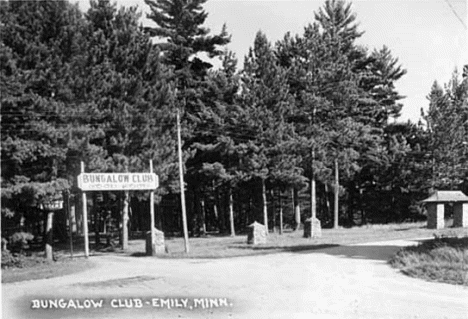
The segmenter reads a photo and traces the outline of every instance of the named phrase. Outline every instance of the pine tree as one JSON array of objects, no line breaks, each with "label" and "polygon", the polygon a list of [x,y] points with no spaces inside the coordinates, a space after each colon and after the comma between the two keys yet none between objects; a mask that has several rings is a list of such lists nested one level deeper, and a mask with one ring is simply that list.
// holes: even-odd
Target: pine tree
[{"label": "pine tree", "polygon": [[223,52],[220,47],[229,43],[230,39],[224,25],[219,35],[210,35],[210,30],[203,26],[208,15],[203,9],[203,5],[207,0],[196,0],[192,1],[184,0],[173,0],[163,1],[145,0],[151,11],[147,17],[156,23],[157,27],[147,27],[146,30],[150,35],[158,39],[158,45],[164,55],[164,62],[168,65],[173,66],[177,80],[177,87],[182,95],[189,101],[199,96],[196,92],[192,92],[206,76],[208,71],[213,65],[209,62],[202,60],[202,54],[206,55],[210,59],[221,56]]},{"label": "pine tree", "polygon": [[468,101],[468,82],[466,77],[461,81],[457,72],[455,71],[449,83],[443,88],[435,81],[428,96],[429,102],[429,109],[425,118],[427,122],[431,138],[431,143],[433,163],[433,184],[435,188],[452,189],[457,189],[466,177],[467,171],[466,163],[467,153],[466,147],[468,138],[468,127],[467,123],[468,115],[467,109]]},{"label": "pine tree", "polygon": [[36,2],[25,2],[2,3],[6,10],[2,10],[2,36],[2,58],[11,62],[2,65],[2,82],[9,82],[8,93],[2,95],[2,123],[2,186],[12,191],[1,193],[9,198],[9,210],[20,210],[13,202],[13,194],[30,194],[27,205],[35,206],[73,184],[80,171],[80,161],[86,161],[86,171],[110,172],[123,171],[127,166],[130,171],[148,171],[149,159],[154,161],[155,171],[160,177],[161,186],[158,190],[160,196],[174,189],[175,157],[175,139],[173,118],[168,109],[173,98],[168,81],[171,72],[160,63],[159,52],[138,24],[139,15],[135,8],[117,10],[109,1],[92,2],[90,10],[84,17],[77,8],[64,1]]},{"label": "pine tree", "polygon": [[[356,15],[352,11],[350,3],[338,0],[328,0],[315,15],[315,23],[307,25],[302,35],[292,36],[288,33],[277,45],[277,54],[280,64],[288,70],[288,82],[292,94],[295,98],[295,110],[288,120],[294,124],[297,132],[304,142],[298,146],[304,161],[302,166],[308,176],[318,179],[319,183],[331,184],[331,173],[338,158],[340,182],[351,192],[347,194],[349,210],[355,209],[354,204],[360,202],[354,193],[355,188],[359,193],[364,190],[360,185],[374,185],[373,176],[367,172],[377,172],[386,167],[387,163],[383,130],[390,116],[398,117],[402,105],[397,102],[402,98],[395,90],[394,83],[406,73],[387,47],[369,54],[367,49],[357,44],[356,40],[364,33],[357,29]],[[356,136],[351,142],[342,138],[343,130],[349,131],[350,136]]]},{"label": "pine tree", "polygon": [[[224,190],[229,198],[239,181],[237,174],[237,167],[240,155],[237,150],[237,146],[240,142],[238,129],[241,124],[236,100],[239,88],[239,81],[236,71],[237,60],[232,52],[226,51],[223,57],[221,69],[209,72],[207,79],[202,103],[203,107],[198,114],[200,121],[194,134],[197,142],[192,145],[195,154],[187,161],[189,184],[194,185],[199,197],[208,197],[210,192],[216,206],[216,198],[220,188]],[[230,223],[231,235],[234,235],[234,223],[232,201],[228,206],[230,214]],[[220,228],[222,232],[225,226],[220,218]]]},{"label": "pine tree", "polygon": [[[409,122],[389,124],[385,129],[385,142],[388,155],[388,164],[384,167],[379,167],[378,171],[373,172],[375,185],[364,197],[367,221],[372,222],[419,220],[423,215],[418,202],[429,195],[432,179],[432,164],[430,146],[430,137],[428,132],[421,123],[415,124]],[[373,197],[380,199],[377,201],[372,199]]]},{"label": "pine tree", "polygon": [[254,45],[246,56],[242,73],[242,87],[241,102],[243,110],[247,117],[244,122],[249,126],[249,132],[252,132],[250,141],[246,145],[247,155],[242,159],[243,168],[247,177],[259,185],[258,189],[262,189],[263,220],[268,228],[266,193],[267,179],[273,187],[276,183],[283,187],[298,186],[303,182],[302,171],[297,160],[287,152],[294,148],[294,132],[291,123],[287,123],[286,118],[291,114],[293,98],[290,94],[286,76],[286,71],[279,65],[273,49],[263,32],[258,32],[254,41]]},{"label": "pine tree", "polygon": [[[219,34],[212,35],[209,30],[204,24],[208,14],[204,11],[203,6],[206,0],[172,0],[164,1],[145,0],[151,12],[146,16],[156,23],[155,27],[145,27],[146,32],[156,40],[155,45],[160,48],[163,62],[174,70],[174,87],[176,94],[173,106],[181,110],[183,133],[182,137],[184,144],[183,148],[186,152],[184,158],[188,158],[195,152],[194,145],[204,142],[202,134],[198,133],[202,131],[203,123],[202,117],[207,107],[205,93],[210,70],[212,66],[211,59],[220,58],[223,54],[223,46],[230,42],[230,38],[224,25]],[[195,198],[196,190],[204,187],[198,183],[196,176],[187,176],[189,198]],[[187,170],[189,174],[196,171],[188,166]],[[198,207],[197,203],[193,203],[188,207]],[[195,218],[196,214],[193,210],[191,220]]]},{"label": "pine tree", "polygon": [[12,215],[16,212],[23,214],[60,196],[62,190],[68,188],[71,184],[65,165],[67,149],[67,121],[68,115],[65,109],[70,99],[69,89],[64,82],[69,70],[69,62],[80,44],[83,25],[81,14],[76,5],[71,5],[64,1],[42,2],[15,1],[1,3],[1,66],[2,164],[2,212]]},{"label": "pine tree", "polygon": [[105,129],[101,137],[93,139],[91,143],[105,150],[109,160],[106,167],[99,168],[104,170],[123,171],[127,165],[130,170],[139,171],[147,170],[150,159],[155,161],[155,169],[160,175],[163,185],[175,167],[170,163],[175,161],[175,137],[170,136],[175,132],[175,125],[170,125],[174,118],[168,111],[173,98],[169,82],[170,73],[161,63],[158,50],[154,48],[148,36],[144,34],[139,25],[139,14],[134,7],[118,9],[107,1],[92,2],[87,15],[89,25],[89,44],[81,60],[87,62],[76,66],[82,69],[83,74],[90,74],[92,81],[84,90],[76,91],[83,92],[82,98],[86,100],[86,111],[94,113],[88,124]]}]

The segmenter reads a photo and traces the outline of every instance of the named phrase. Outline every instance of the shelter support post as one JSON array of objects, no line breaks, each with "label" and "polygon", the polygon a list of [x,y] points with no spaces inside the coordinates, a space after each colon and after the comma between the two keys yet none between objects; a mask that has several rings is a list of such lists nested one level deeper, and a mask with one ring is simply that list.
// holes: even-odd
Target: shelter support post
[{"label": "shelter support post", "polygon": [[468,203],[456,203],[454,206],[454,218],[453,227],[468,227]]},{"label": "shelter support post", "polygon": [[427,228],[430,229],[440,229],[444,228],[444,203],[429,203],[427,206],[428,221]]}]

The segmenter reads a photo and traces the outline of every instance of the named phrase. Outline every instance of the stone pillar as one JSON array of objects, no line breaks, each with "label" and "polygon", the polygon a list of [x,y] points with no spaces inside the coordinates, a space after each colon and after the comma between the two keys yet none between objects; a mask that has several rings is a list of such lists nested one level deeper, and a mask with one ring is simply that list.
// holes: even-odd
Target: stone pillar
[{"label": "stone pillar", "polygon": [[321,223],[319,219],[313,217],[308,219],[304,222],[304,238],[320,238],[322,234],[321,231]]},{"label": "stone pillar", "polygon": [[454,204],[454,218],[453,227],[468,227],[468,203],[459,202]]},{"label": "stone pillar", "polygon": [[444,203],[428,203],[427,206],[427,217],[428,219],[427,228],[432,229],[440,229],[444,228]]},{"label": "stone pillar", "polygon": [[265,244],[266,242],[267,235],[265,226],[257,222],[255,222],[247,227],[249,228],[248,233],[247,243],[255,245],[260,244]]},{"label": "stone pillar", "polygon": [[164,233],[161,231],[155,228],[154,230],[155,234],[155,237],[153,245],[151,245],[151,231],[146,232],[146,254],[150,256],[158,255],[163,254],[166,252],[165,245]]}]

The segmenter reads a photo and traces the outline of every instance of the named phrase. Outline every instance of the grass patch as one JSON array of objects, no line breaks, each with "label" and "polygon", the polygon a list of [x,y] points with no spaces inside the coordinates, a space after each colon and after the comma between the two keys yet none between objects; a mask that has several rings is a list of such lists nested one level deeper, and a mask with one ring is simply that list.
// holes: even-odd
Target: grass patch
[{"label": "grass patch", "polygon": [[399,269],[406,275],[431,281],[443,282],[445,283],[468,286],[468,237],[450,237],[436,236],[435,239],[426,241],[417,246],[403,248],[389,261],[392,266]]},{"label": "grass patch", "polygon": [[16,267],[2,268],[2,283],[9,283],[30,280],[46,279],[50,278],[59,277],[72,274],[90,269],[93,265],[92,261],[82,258],[77,258],[71,259],[67,256],[55,255],[56,261],[50,261],[45,259],[42,253],[34,253],[30,256],[21,256],[21,267]]}]

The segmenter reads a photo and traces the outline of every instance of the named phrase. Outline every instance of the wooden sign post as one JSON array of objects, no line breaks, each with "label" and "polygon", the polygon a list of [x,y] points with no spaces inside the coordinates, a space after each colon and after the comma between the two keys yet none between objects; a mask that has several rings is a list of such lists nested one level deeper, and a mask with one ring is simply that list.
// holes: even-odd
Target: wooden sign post
[{"label": "wooden sign post", "polygon": [[[151,235],[152,247],[152,254],[154,254],[154,243],[155,239],[154,224],[154,191],[159,185],[159,180],[157,175],[153,173],[152,162],[150,162],[150,173],[84,173],[84,163],[81,161],[81,173],[78,177],[78,187],[82,190],[83,212],[83,229],[85,244],[85,257],[89,256],[87,205],[86,191],[126,191],[127,193],[131,190],[150,190]],[[124,218],[124,227],[126,227],[126,221]],[[126,205],[128,205],[128,199],[127,197]]]},{"label": "wooden sign post", "polygon": [[[88,228],[87,207],[87,197],[86,192],[83,188],[82,191],[82,200],[83,220],[83,225],[84,243],[85,257],[88,258],[89,256],[89,247]],[[81,162],[81,173],[84,174],[84,162]]]},{"label": "wooden sign post", "polygon": [[[155,242],[155,226],[154,203],[154,190],[151,190],[150,195],[150,220],[151,226],[150,224],[151,238],[151,247],[150,252],[146,253],[149,254],[153,257],[156,253]],[[153,171],[153,163],[151,159],[150,161],[150,172],[152,175]]]}]

